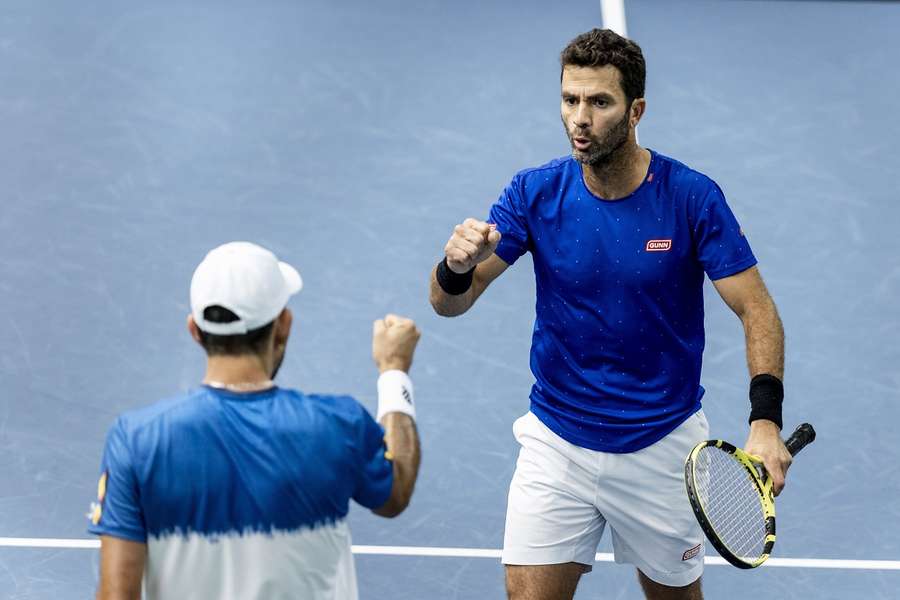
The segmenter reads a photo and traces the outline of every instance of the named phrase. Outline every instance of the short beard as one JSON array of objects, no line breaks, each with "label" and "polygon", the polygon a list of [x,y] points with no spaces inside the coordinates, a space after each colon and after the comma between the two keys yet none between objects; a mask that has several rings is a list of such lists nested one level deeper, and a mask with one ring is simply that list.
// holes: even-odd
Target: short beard
[{"label": "short beard", "polygon": [[575,135],[569,130],[564,121],[564,126],[572,148],[572,156],[581,163],[593,167],[604,166],[613,162],[619,151],[627,141],[629,137],[629,122],[630,110],[626,110],[622,119],[611,127],[602,137],[597,138],[586,133],[578,135],[577,137],[589,137],[591,141],[591,146],[587,152],[580,151],[575,148],[574,139]]}]

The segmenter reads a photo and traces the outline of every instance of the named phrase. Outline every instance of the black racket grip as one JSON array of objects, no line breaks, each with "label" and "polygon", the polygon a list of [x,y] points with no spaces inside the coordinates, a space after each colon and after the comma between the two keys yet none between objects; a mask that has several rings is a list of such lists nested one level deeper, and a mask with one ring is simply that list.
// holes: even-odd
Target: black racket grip
[{"label": "black racket grip", "polygon": [[806,446],[814,441],[816,437],[816,433],[812,425],[808,423],[804,423],[799,426],[785,443],[787,449],[793,457]]}]

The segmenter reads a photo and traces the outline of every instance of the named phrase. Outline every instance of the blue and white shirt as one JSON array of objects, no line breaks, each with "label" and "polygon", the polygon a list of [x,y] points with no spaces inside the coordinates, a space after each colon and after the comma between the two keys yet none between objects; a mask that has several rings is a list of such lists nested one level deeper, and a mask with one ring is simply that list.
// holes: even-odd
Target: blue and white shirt
[{"label": "blue and white shirt", "polygon": [[204,386],[185,395],[121,415],[109,431],[102,462],[98,503],[94,505],[89,532],[148,544],[144,589],[147,599],[277,599],[350,600],[358,597],[347,519],[350,498],[368,508],[380,508],[389,498],[393,479],[392,464],[385,458],[384,432],[360,404],[350,397],[311,395],[278,388],[252,393],[236,393]]},{"label": "blue and white shirt", "polygon": [[531,391],[531,410],[552,430],[575,445],[600,451],[621,453],[639,450],[663,438],[699,409],[704,390],[699,383],[704,342],[703,272],[714,280],[736,274],[756,264],[756,259],[720,188],[708,177],[653,151],[646,179],[631,195],[613,202],[596,197],[586,188],[580,164],[569,156],[517,174],[491,209],[489,219],[503,235],[495,253],[510,265],[526,252],[532,253],[536,282],[536,315],[532,341],[531,368],[536,380]]}]

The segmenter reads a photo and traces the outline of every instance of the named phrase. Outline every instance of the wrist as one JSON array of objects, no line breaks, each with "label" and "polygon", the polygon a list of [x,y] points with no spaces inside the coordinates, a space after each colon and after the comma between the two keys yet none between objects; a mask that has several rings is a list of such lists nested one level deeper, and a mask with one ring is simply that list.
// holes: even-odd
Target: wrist
[{"label": "wrist", "polygon": [[764,423],[756,427],[766,428],[766,421],[780,430],[783,424],[782,419],[782,406],[784,394],[783,385],[780,379],[770,374],[760,374],[753,377],[750,384],[749,394],[751,409],[749,420],[752,428],[758,423]]},{"label": "wrist", "polygon": [[446,256],[436,267],[435,276],[438,284],[444,292],[450,295],[461,295],[468,291],[472,284],[475,266],[466,272],[461,274],[454,271],[450,268]]},{"label": "wrist", "polygon": [[452,266],[449,260],[445,255],[443,261],[449,270],[455,275],[465,276],[474,269],[474,266],[467,269],[461,266],[455,260]]},{"label": "wrist", "polygon": [[397,412],[405,414],[415,420],[414,388],[412,382],[407,373],[401,370],[392,369],[382,372],[377,382],[378,398],[378,406],[376,420],[380,421],[386,414]]},{"label": "wrist", "polygon": [[393,359],[389,359],[376,363],[380,374],[393,370],[400,371],[404,373],[408,373],[411,365],[409,361],[395,358]]},{"label": "wrist", "polygon": [[757,419],[750,422],[750,430],[752,434],[758,432],[765,433],[772,432],[779,433],[781,429],[778,424],[768,419]]}]

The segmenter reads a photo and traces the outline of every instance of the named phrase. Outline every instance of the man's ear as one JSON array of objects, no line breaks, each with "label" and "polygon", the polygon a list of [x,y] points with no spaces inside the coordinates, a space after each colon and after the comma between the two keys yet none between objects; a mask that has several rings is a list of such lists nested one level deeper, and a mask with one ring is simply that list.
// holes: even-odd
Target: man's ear
[{"label": "man's ear", "polygon": [[276,319],[274,335],[276,345],[285,345],[290,335],[293,319],[292,313],[289,308],[285,308]]},{"label": "man's ear", "polygon": [[630,109],[630,121],[632,127],[636,127],[642,118],[646,111],[646,100],[643,98],[637,98],[632,103]]},{"label": "man's ear", "polygon": [[201,340],[201,336],[200,331],[196,323],[191,314],[189,314],[187,318],[187,328],[191,336],[197,343],[202,345]]}]

